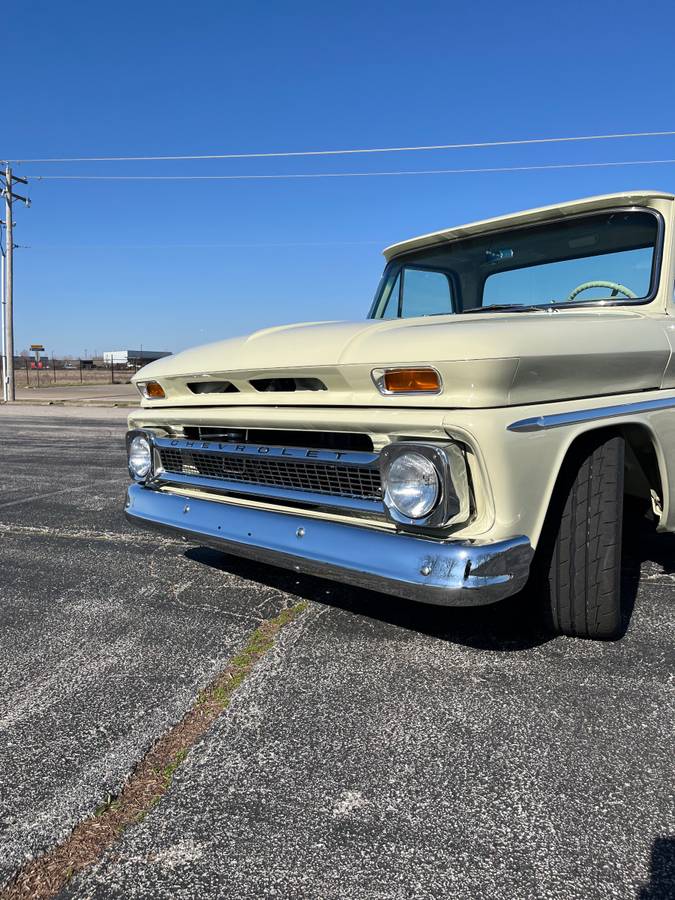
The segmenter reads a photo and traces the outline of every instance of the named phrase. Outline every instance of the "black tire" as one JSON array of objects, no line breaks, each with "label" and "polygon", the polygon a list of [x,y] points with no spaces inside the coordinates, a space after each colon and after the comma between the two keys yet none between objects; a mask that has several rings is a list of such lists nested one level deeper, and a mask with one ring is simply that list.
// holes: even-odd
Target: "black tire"
[{"label": "black tire", "polygon": [[573,446],[562,469],[549,510],[540,548],[538,584],[545,597],[545,614],[549,624],[556,633],[585,638],[616,639],[622,635],[625,627],[621,596],[621,557],[624,475],[624,441],[621,436],[605,432],[582,438]]}]

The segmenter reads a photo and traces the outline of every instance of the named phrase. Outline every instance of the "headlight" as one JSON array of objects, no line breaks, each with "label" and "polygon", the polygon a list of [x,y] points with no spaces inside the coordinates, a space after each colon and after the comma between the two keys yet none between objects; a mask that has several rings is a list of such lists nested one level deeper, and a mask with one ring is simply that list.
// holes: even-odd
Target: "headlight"
[{"label": "headlight", "polygon": [[453,524],[467,521],[471,513],[471,500],[467,467],[464,448],[458,442],[402,441],[388,444],[381,450],[380,465],[385,510],[390,519],[400,526],[416,528],[441,529]]},{"label": "headlight", "polygon": [[411,450],[402,454],[395,459],[386,471],[385,490],[385,504],[396,509],[403,516],[410,519],[419,519],[427,516],[437,503],[440,492],[440,485],[437,471],[433,463],[426,457]]},{"label": "headlight", "polygon": [[136,480],[140,481],[146,478],[151,471],[152,463],[152,452],[149,440],[143,434],[137,434],[128,441],[128,465],[130,474]]}]

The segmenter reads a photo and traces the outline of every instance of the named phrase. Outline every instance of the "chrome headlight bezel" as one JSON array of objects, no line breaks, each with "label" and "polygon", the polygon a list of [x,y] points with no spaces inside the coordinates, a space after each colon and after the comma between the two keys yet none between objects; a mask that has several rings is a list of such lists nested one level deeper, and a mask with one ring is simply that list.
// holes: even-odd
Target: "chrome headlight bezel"
[{"label": "chrome headlight bezel", "polygon": [[[130,477],[137,483],[143,483],[152,477],[154,466],[154,447],[151,433],[142,429],[134,429],[127,432],[126,438],[127,460],[127,465]],[[142,441],[146,442],[148,449],[148,468],[143,472],[136,471],[132,468],[131,461],[132,448],[135,442],[140,442]]]},{"label": "chrome headlight bezel", "polygon": [[[386,445],[380,453],[380,467],[383,491],[383,504],[388,517],[398,525],[419,528],[430,528],[437,529],[468,520],[470,512],[470,498],[467,469],[464,453],[460,445],[454,442],[444,443],[403,441]],[[413,518],[404,515],[391,501],[387,487],[387,473],[395,461],[405,455],[411,453],[418,454],[433,465],[437,477],[438,493],[434,506],[423,517]]]}]

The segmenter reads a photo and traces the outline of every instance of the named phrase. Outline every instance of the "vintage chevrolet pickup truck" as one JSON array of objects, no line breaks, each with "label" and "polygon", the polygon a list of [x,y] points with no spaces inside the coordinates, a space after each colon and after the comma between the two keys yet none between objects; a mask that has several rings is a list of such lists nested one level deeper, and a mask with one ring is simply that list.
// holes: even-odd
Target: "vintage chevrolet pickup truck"
[{"label": "vintage chevrolet pickup truck", "polygon": [[150,364],[134,376],[143,405],[130,415],[127,441],[130,476],[126,514],[132,523],[164,530],[231,553],[420,601],[449,605],[488,604],[527,587],[555,632],[583,637],[616,638],[626,629],[626,613],[620,592],[623,510],[653,517],[660,531],[675,531],[675,308],[674,301],[675,196],[662,192],[640,191],[591,198],[513,214],[418,237],[385,249],[386,267],[367,320],[282,326],[188,350]]}]

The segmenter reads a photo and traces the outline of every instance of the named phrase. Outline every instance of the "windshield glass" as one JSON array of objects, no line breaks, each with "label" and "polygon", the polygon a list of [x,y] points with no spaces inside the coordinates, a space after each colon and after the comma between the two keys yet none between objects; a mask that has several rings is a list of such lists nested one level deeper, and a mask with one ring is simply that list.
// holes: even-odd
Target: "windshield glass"
[{"label": "windshield glass", "polygon": [[451,241],[404,255],[387,266],[371,312],[371,318],[400,318],[470,312],[598,302],[640,302],[651,298],[656,282],[656,249],[660,221],[652,212],[620,210],[573,218],[552,223],[506,230],[473,238]]}]

